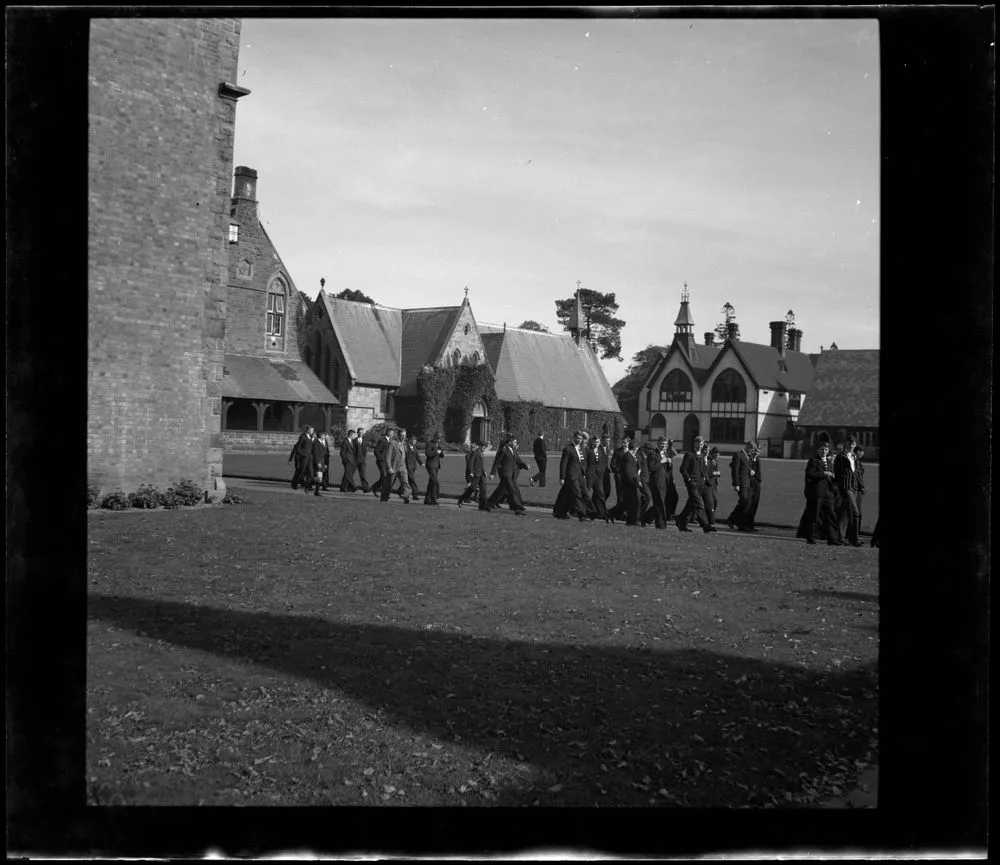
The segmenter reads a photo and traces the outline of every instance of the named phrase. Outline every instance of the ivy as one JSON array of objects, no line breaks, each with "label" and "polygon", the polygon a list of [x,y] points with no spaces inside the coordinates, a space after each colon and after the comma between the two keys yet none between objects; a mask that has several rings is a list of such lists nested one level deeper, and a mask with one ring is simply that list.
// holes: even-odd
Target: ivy
[{"label": "ivy", "polygon": [[440,369],[434,368],[425,369],[418,375],[417,385],[421,403],[421,420],[418,435],[428,440],[437,434],[442,440],[463,442],[468,435],[471,427],[474,407],[477,402],[482,402],[490,418],[501,418],[501,404],[496,394],[494,376],[487,365],[476,365]]}]

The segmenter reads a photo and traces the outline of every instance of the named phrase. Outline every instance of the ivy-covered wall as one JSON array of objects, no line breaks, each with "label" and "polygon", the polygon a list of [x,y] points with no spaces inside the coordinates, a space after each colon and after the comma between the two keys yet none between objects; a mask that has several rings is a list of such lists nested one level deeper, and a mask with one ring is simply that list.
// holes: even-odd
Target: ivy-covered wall
[{"label": "ivy-covered wall", "polygon": [[426,369],[418,375],[417,384],[419,399],[420,419],[415,425],[415,433],[422,438],[430,438],[436,435],[449,442],[464,442],[472,424],[474,406],[478,402],[482,402],[492,423],[491,427],[495,428],[501,416],[499,400],[496,395],[494,377],[488,366],[482,365]]},{"label": "ivy-covered wall", "polygon": [[521,402],[504,402],[502,407],[503,427],[494,430],[494,445],[502,435],[515,435],[522,449],[535,440],[539,432],[543,432],[551,449],[558,449],[572,439],[573,432],[578,429],[584,429],[592,435],[602,435],[606,431],[613,441],[620,439],[624,431],[624,419],[620,413],[571,410],[545,406],[538,402],[525,401]]}]

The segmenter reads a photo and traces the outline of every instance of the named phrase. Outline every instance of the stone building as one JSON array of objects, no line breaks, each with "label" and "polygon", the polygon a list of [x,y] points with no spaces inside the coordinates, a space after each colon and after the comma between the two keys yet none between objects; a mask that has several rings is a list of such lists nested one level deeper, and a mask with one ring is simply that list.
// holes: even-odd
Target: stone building
[{"label": "stone building", "polygon": [[[599,421],[621,429],[620,412],[597,360],[589,345],[571,337],[477,323],[467,296],[458,306],[400,309],[334,298],[321,291],[305,320],[306,360],[341,400],[349,429],[388,421],[419,432],[423,413],[417,378],[424,369],[475,366],[486,366],[495,378],[495,393],[501,405],[500,416],[491,415],[486,399],[476,400],[469,425],[464,430],[465,440],[493,440],[518,426],[520,437],[544,427],[554,438],[573,428]],[[517,404],[526,408],[522,413],[512,411]],[[519,426],[514,417],[524,417]]]},{"label": "stone building", "polygon": [[145,482],[162,488],[185,477],[212,489],[221,474],[223,445],[220,428],[227,311],[229,196],[237,99],[250,92],[236,85],[240,30],[239,19],[117,17],[90,20],[88,87],[88,481],[107,491],[118,488],[128,491]]},{"label": "stone building", "polygon": [[771,322],[771,343],[767,345],[746,342],[738,338],[738,326],[734,320],[728,324],[728,336],[721,345],[714,345],[714,332],[705,332],[703,345],[696,341],[688,293],[685,287],[675,325],[674,340],[649,373],[640,390],[636,413],[640,432],[650,440],[662,436],[682,443],[687,450],[696,434],[730,452],[752,438],[759,441],[766,455],[782,455],[782,439],[793,429],[813,382],[815,356],[800,352],[802,332],[784,320]]},{"label": "stone building", "polygon": [[[827,432],[834,444],[844,441],[848,434],[854,434],[866,451],[866,459],[877,459],[879,454],[879,433],[880,413],[879,392],[880,351],[876,349],[837,349],[835,344],[819,355],[808,403],[799,415],[798,428],[807,445],[814,446],[820,432]],[[807,447],[804,455],[809,456]]]},{"label": "stone building", "polygon": [[323,376],[318,376],[303,359],[311,350],[308,345],[300,345],[298,321],[309,312],[307,304],[259,219],[256,170],[242,166],[236,168],[227,231],[229,262],[227,274],[225,352],[222,386],[221,423],[223,445],[227,451],[289,451],[303,425],[310,424],[323,432],[344,419],[340,403],[329,387],[326,357],[318,354]]}]

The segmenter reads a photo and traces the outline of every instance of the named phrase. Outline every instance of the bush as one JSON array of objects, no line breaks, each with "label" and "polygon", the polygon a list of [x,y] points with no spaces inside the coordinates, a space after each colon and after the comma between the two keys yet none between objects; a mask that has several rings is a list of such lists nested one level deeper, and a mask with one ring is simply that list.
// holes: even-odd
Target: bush
[{"label": "bush", "polygon": [[101,493],[99,487],[95,485],[87,485],[87,509],[95,509],[101,507]]},{"label": "bush", "polygon": [[397,425],[389,423],[382,422],[372,426],[366,430],[363,437],[366,444],[370,451],[379,437],[395,431]]},{"label": "bush", "polygon": [[185,500],[172,488],[169,488],[163,495],[161,501],[162,507],[166,509],[178,509],[186,504]]},{"label": "bush", "polygon": [[186,506],[194,506],[204,501],[205,491],[191,480],[187,479],[183,479],[167,490],[168,494],[172,492],[180,499],[182,504]]},{"label": "bush", "polygon": [[130,506],[129,500],[124,492],[120,490],[116,490],[107,494],[101,501],[100,507],[103,509],[116,510],[127,510]]},{"label": "bush", "polygon": [[227,490],[226,494],[221,500],[221,504],[239,504],[244,503],[244,499],[230,490]]},{"label": "bush", "polygon": [[347,431],[344,425],[339,423],[331,426],[331,427],[327,434],[333,441],[333,445],[331,447],[335,446],[339,448],[347,436]]},{"label": "bush", "polygon": [[128,502],[131,508],[148,509],[154,509],[161,506],[163,495],[159,490],[150,485],[140,485],[136,490],[128,495]]}]

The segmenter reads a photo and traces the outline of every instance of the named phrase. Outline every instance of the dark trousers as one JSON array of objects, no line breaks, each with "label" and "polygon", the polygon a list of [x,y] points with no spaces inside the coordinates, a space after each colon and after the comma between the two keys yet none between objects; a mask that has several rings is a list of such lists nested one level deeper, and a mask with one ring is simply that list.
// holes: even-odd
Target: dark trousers
[{"label": "dark trousers", "polygon": [[666,497],[667,485],[665,476],[663,472],[659,472],[650,476],[650,489],[651,507],[650,512],[644,515],[644,522],[653,522],[657,528],[666,528]]},{"label": "dark trousers", "polygon": [[686,526],[693,518],[704,528],[708,526],[702,494],[702,484],[699,480],[686,484],[687,500],[678,520],[678,524]]},{"label": "dark trousers", "polygon": [[482,474],[477,478],[473,478],[459,498],[459,502],[467,502],[477,497],[480,510],[486,510],[487,506],[486,475]]},{"label": "dark trousers", "polygon": [[627,525],[637,525],[639,521],[641,502],[641,491],[638,484],[631,483],[626,480],[622,480],[621,487],[622,497],[623,513]]},{"label": "dark trousers", "polygon": [[835,498],[831,490],[824,494],[807,496],[806,507],[799,528],[798,536],[808,539],[814,539],[818,533],[821,538],[836,541],[842,539],[839,528],[834,507]]},{"label": "dark trousers", "polygon": [[376,463],[379,474],[379,478],[371,487],[372,491],[378,493],[382,500],[388,500],[389,496],[389,491],[392,480],[387,461],[381,461],[377,460]]},{"label": "dark trousers", "polygon": [[314,474],[313,461],[311,457],[296,457],[296,472],[292,482],[292,488],[297,489],[300,484],[307,490],[311,489],[314,483]]},{"label": "dark trousers", "polygon": [[596,516],[602,519],[608,519],[609,513],[606,502],[605,478],[596,478],[591,490],[591,504]]},{"label": "dark trousers", "polygon": [[367,480],[366,473],[367,466],[366,465],[366,461],[362,460],[356,464],[356,466],[361,488],[365,493],[370,492],[371,488]]},{"label": "dark trousers", "polygon": [[419,496],[419,491],[414,473],[407,469],[407,477],[411,495],[415,497]]},{"label": "dark trousers", "polygon": [[538,469],[532,479],[541,487],[546,487],[546,482],[545,477],[547,462],[547,457],[544,456],[540,457],[536,456],[536,462]]},{"label": "dark trousers", "polygon": [[487,507],[492,509],[507,501],[512,509],[517,510],[523,510],[523,503],[517,487],[512,478],[501,475],[499,479],[499,484],[487,500]]},{"label": "dark trousers", "polygon": [[342,461],[343,469],[343,474],[340,486],[341,492],[354,492],[357,488],[354,482],[355,466],[354,462]]},{"label": "dark trousers", "polygon": [[672,477],[668,477],[665,499],[665,513],[668,520],[673,519],[676,513],[679,502],[679,495],[674,481]]},{"label": "dark trousers", "polygon": [[852,544],[859,544],[858,528],[859,524],[859,515],[855,491],[848,491],[845,493],[841,492],[840,507],[837,517],[840,536]]},{"label": "dark trousers", "polygon": [[752,528],[755,522],[755,518],[760,496],[760,484],[753,481],[751,481],[741,487],[737,504],[727,518],[740,528]]},{"label": "dark trousers", "polygon": [[553,509],[553,514],[558,517],[570,515],[581,517],[587,517],[587,510],[584,504],[580,479],[568,479],[562,484]]},{"label": "dark trousers", "polygon": [[424,504],[436,504],[438,501],[439,490],[440,490],[437,473],[428,471],[426,495],[425,493]]},{"label": "dark trousers", "polygon": [[713,485],[706,484],[703,488],[702,495],[706,519],[709,525],[714,525],[715,519],[715,513],[717,506],[717,488]]}]

